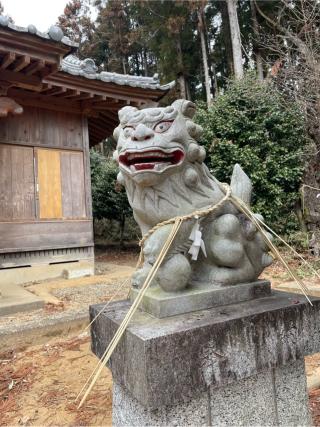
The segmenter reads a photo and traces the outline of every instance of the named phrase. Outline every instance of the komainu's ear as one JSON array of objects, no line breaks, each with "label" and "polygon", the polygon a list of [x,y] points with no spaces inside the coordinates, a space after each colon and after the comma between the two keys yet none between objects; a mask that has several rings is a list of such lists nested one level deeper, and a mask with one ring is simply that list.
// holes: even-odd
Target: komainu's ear
[{"label": "komainu's ear", "polygon": [[186,117],[192,119],[196,111],[196,107],[194,103],[190,101],[182,99],[181,99],[174,101],[172,104],[173,107],[180,112]]},{"label": "komainu's ear", "polygon": [[117,143],[119,138],[121,127],[120,125],[116,127],[113,132],[113,137]]},{"label": "komainu's ear", "polygon": [[136,107],[126,106],[119,110],[118,115],[120,122],[120,123],[124,124],[125,123],[129,120],[130,116],[138,110]]}]

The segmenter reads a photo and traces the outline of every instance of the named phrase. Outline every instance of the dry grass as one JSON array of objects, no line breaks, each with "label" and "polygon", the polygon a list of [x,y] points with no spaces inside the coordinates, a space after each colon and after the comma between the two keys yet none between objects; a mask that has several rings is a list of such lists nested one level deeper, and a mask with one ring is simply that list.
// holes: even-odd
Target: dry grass
[{"label": "dry grass", "polygon": [[[285,259],[288,264],[295,272],[300,279],[305,280],[309,284],[318,284],[320,287],[319,279],[298,257],[293,255],[289,251],[281,250],[281,254]],[[287,281],[292,281],[291,277],[283,266],[280,261],[276,260],[269,267],[264,270],[261,276],[270,280],[274,286]],[[304,259],[320,274],[320,258],[312,257],[308,252],[300,253]]]}]

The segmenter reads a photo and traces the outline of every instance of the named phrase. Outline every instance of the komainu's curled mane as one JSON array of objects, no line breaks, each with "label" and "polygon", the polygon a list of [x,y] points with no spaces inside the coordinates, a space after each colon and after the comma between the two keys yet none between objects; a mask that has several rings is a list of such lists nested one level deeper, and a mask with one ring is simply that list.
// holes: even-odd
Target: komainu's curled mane
[{"label": "komainu's curled mane", "polygon": [[[119,165],[118,181],[124,185],[137,222],[143,234],[160,222],[181,215],[185,215],[217,203],[224,195],[218,182],[211,174],[204,163],[205,149],[198,143],[203,129],[192,121],[196,106],[191,101],[177,100],[170,106],[163,108],[149,108],[141,110],[131,107],[125,107],[119,111],[120,125],[113,131],[118,146],[113,156]],[[228,201],[219,211],[198,220],[196,227],[202,231],[203,247],[196,260],[192,260],[189,251],[191,244],[190,235],[195,226],[195,220],[190,220],[184,223],[154,281],[154,286],[159,286],[166,291],[177,291],[199,281],[220,284],[234,284],[255,280],[271,260],[261,235],[252,223]],[[171,226],[165,225],[153,233],[146,241],[144,247],[144,265],[133,276],[133,285],[138,287],[142,285],[170,232]],[[249,205],[252,191],[251,182],[239,165],[235,165],[231,182],[231,191]]]}]

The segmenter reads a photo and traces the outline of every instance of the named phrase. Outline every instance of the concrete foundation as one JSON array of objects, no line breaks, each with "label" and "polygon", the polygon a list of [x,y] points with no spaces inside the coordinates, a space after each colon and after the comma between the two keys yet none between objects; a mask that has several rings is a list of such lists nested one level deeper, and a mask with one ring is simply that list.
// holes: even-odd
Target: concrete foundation
[{"label": "concrete foundation", "polygon": [[81,260],[77,262],[72,262],[52,264],[35,264],[29,267],[25,267],[2,269],[0,271],[0,284],[7,285],[8,286],[20,284],[36,281],[56,278],[60,277],[73,278],[81,277],[94,274],[94,260]]},{"label": "concrete foundation", "polygon": [[13,285],[9,286],[5,284],[0,284],[0,316],[8,315],[20,312],[35,310],[43,307],[44,303],[43,299],[42,299],[18,285]]},{"label": "concrete foundation", "polygon": [[[276,292],[270,296],[236,304],[216,307],[210,309],[158,319],[145,312],[138,311],[112,356],[110,364],[114,382],[113,423],[118,426],[127,425],[137,426],[158,425],[211,425],[215,426],[246,425],[310,425],[303,359],[305,355],[320,351],[320,299],[312,298],[313,306],[309,305],[303,296],[281,292]],[[92,349],[100,358],[131,305],[127,300],[111,304],[92,326]],[[100,304],[90,309],[91,318],[102,308]]]}]

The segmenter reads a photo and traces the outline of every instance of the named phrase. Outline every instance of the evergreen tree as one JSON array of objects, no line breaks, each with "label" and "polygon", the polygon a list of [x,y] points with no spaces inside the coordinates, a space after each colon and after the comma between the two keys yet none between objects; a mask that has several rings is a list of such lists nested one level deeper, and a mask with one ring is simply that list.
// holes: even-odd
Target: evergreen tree
[{"label": "evergreen tree", "polygon": [[75,42],[79,43],[78,55],[82,58],[88,56],[88,53],[91,48],[92,41],[95,28],[90,16],[90,5],[89,0],[70,0],[66,5],[63,14],[58,17],[58,24],[64,32],[65,35]]},{"label": "evergreen tree", "polygon": [[294,0],[289,2],[281,0],[273,10],[268,10],[255,0],[256,8],[260,17],[270,28],[264,27],[263,33],[266,56],[271,72],[271,76],[279,91],[283,93],[289,101],[293,101],[299,104],[306,118],[308,133],[312,141],[305,156],[305,167],[303,183],[305,188],[302,190],[304,202],[304,218],[307,227],[313,234],[312,243],[315,253],[319,253],[320,243],[320,234],[319,230],[320,218],[320,207],[318,195],[320,184],[320,128],[319,124],[320,110],[320,85],[319,81],[320,63],[319,37],[320,25],[320,3],[313,0],[306,0],[302,1]]},{"label": "evergreen tree", "polygon": [[254,209],[265,217],[266,221],[279,232],[287,232],[297,226],[297,220],[293,214],[299,195],[298,191],[303,173],[303,150],[308,141],[305,132],[305,121],[301,109],[293,102],[287,102],[269,81],[261,82],[254,75],[250,74],[244,78],[230,83],[225,93],[217,97],[210,109],[200,108],[196,116],[196,120],[204,129],[203,142],[208,152],[208,166],[215,176],[222,182],[229,182],[234,164],[239,163],[251,179],[254,187],[253,202]]},{"label": "evergreen tree", "polygon": [[174,94],[183,98],[193,98],[196,93],[197,87],[201,82],[199,78],[201,66],[201,54],[200,39],[197,27],[198,25],[198,17],[197,10],[200,2],[186,1],[182,0],[174,2],[160,1],[156,2],[148,0],[132,2],[135,8],[136,14],[140,16],[140,22],[143,26],[145,30],[141,33],[147,40],[147,44],[151,53],[156,59],[157,70],[162,78],[167,81],[176,79],[178,82],[178,93]]},{"label": "evergreen tree", "polygon": [[118,171],[117,166],[113,160],[105,157],[96,151],[92,150],[90,152],[91,177],[92,191],[93,215],[95,219],[102,219],[104,218],[119,221],[120,233],[119,239],[122,246],[123,240],[126,218],[132,215],[132,211],[127,198],[124,188],[119,188],[116,179]]}]

